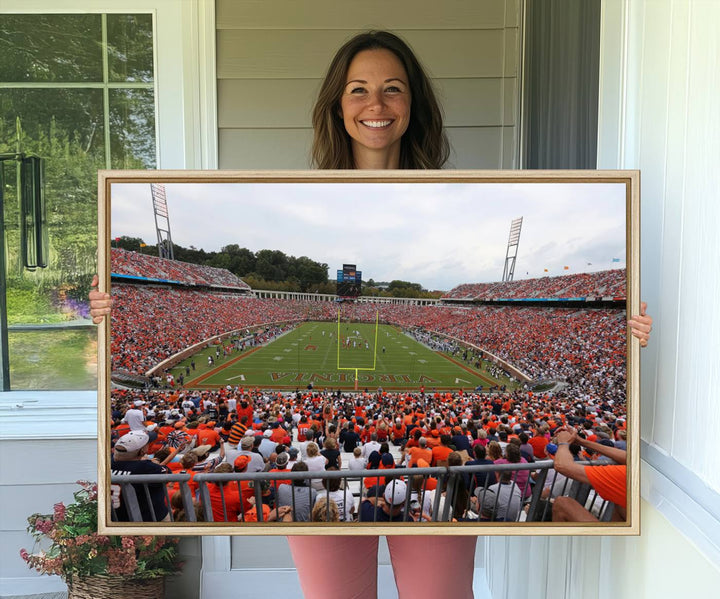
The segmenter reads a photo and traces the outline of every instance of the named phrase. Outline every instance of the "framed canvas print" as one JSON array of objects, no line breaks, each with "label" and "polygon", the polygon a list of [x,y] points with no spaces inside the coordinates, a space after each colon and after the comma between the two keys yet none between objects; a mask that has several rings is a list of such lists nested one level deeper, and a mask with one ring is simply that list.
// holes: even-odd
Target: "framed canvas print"
[{"label": "framed canvas print", "polygon": [[635,171],[469,171],[359,172],[100,171],[100,289],[112,293],[113,310],[100,329],[99,437],[100,531],[121,534],[639,534],[639,342],[628,333],[627,315],[639,313],[639,173]]}]

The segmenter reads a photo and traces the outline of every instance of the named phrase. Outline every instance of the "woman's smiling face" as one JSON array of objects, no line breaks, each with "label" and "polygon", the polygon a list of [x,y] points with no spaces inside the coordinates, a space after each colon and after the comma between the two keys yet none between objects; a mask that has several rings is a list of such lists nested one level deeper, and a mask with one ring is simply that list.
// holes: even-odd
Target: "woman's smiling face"
[{"label": "woman's smiling face", "polygon": [[382,49],[360,51],[353,59],[348,69],[346,83],[340,103],[345,129],[352,139],[353,154],[356,164],[368,158],[374,162],[380,160],[386,163],[384,168],[398,168],[399,162],[401,139],[409,125],[411,105],[411,94],[407,74],[401,62],[391,51]]}]

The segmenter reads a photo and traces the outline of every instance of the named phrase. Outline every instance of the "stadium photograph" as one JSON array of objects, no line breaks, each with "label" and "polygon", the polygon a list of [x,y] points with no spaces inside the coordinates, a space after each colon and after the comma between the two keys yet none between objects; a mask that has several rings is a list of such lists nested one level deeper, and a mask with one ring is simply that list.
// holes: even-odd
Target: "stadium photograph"
[{"label": "stadium photograph", "polygon": [[589,525],[590,534],[619,534],[630,524],[626,456],[632,423],[628,418],[628,252],[629,182],[624,178],[537,180],[320,181],[163,179],[159,174],[151,180],[123,179],[111,183],[104,207],[110,222],[106,241],[112,299],[107,389],[101,389],[101,429],[106,440],[106,524],[109,529],[158,526],[189,534],[250,534],[276,527],[328,527],[341,534],[377,533],[379,525],[410,534],[436,526],[461,533],[469,527],[551,531]]}]

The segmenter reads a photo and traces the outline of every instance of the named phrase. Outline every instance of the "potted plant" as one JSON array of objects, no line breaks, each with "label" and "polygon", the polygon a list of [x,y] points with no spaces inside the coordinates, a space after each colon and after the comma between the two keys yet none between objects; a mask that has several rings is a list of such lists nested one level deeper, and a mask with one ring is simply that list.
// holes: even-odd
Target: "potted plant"
[{"label": "potted plant", "polygon": [[55,504],[53,514],[33,514],[28,517],[28,532],[36,539],[32,554],[22,548],[20,554],[30,567],[43,574],[60,575],[67,584],[69,599],[98,599],[131,596],[135,599],[162,599],[164,592],[164,576],[179,572],[182,565],[178,559],[178,539],[169,537],[141,536],[110,536],[97,534],[97,485],[86,481],[77,481],[82,488],[74,493],[75,501],[67,506],[62,503]]}]

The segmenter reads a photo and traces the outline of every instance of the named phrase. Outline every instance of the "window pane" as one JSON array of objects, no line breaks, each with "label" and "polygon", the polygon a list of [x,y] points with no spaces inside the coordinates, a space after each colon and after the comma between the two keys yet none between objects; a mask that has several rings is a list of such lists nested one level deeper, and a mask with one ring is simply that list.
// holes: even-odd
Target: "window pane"
[{"label": "window pane", "polygon": [[13,390],[58,390],[91,389],[97,387],[97,343],[95,327],[86,329],[75,330],[51,329],[46,331],[14,332],[11,327],[9,338],[9,349],[12,357],[10,375]]},{"label": "window pane", "polygon": [[[102,90],[37,89],[33,90],[11,89],[5,90],[0,101],[0,152],[14,151],[17,147],[18,133],[16,123],[20,123],[19,144],[20,151],[41,156],[45,161],[45,194],[50,250],[50,263],[48,268],[31,273],[23,269],[20,258],[20,245],[18,221],[18,202],[15,183],[15,162],[5,162],[6,183],[4,209],[7,251],[7,275],[9,279],[21,281],[28,279],[45,290],[61,282],[69,289],[70,297],[74,297],[73,288],[79,284],[78,278],[95,269],[96,227],[97,170],[104,167],[104,135]],[[24,322],[48,322],[41,319]]]},{"label": "window pane", "polygon": [[109,80],[113,82],[153,82],[153,46],[152,15],[148,14],[136,15],[121,15],[109,14],[107,18],[107,27]]},{"label": "window pane", "polygon": [[16,150],[17,137],[16,119],[20,119],[20,126],[23,132],[22,151],[33,152],[47,158],[47,152],[56,152],[61,151],[57,144],[64,145],[69,143],[95,160],[104,160],[104,133],[103,98],[101,89],[56,89],[3,89],[0,95],[0,151]]},{"label": "window pane", "polygon": [[[47,225],[50,252],[48,268],[31,271],[24,269],[20,252],[19,205],[16,183],[16,162],[11,160],[4,163],[5,182],[3,207],[5,226],[8,319],[9,327],[10,380],[13,389],[72,389],[93,388],[96,384],[95,329],[66,330],[67,326],[87,317],[86,299],[92,274],[96,271],[97,225],[97,170],[104,167],[104,134],[102,89],[6,89],[0,100],[0,152],[14,151],[19,140],[21,152],[41,156],[45,162],[44,176]],[[26,331],[33,327],[49,327],[42,330]]]},{"label": "window pane", "polygon": [[66,14],[44,15],[29,14],[23,15],[12,15],[4,14],[0,20],[0,82],[102,82],[102,67],[101,16],[97,15]]},{"label": "window pane", "polygon": [[[0,94],[0,153],[18,151],[43,157],[45,164],[44,188],[49,246],[49,266],[32,271],[23,268],[20,245],[19,210],[15,160],[6,161],[2,167],[5,177],[3,204],[9,332],[10,380],[12,389],[79,389],[96,387],[96,330],[89,322],[87,298],[93,273],[97,272],[97,170],[109,166],[105,161],[108,147],[114,168],[153,168],[155,164],[154,90],[108,90],[110,105],[106,114],[104,89],[62,88],[64,82],[102,84],[102,16],[96,15],[3,15],[0,21],[0,48],[4,51],[0,68],[0,82],[53,82],[55,86],[43,89],[4,88]],[[152,16],[108,15],[109,57],[114,80],[153,82]],[[106,131],[105,122],[109,117],[112,131]]]},{"label": "window pane", "polygon": [[113,169],[153,169],[156,164],[154,94],[153,90],[139,89],[123,90],[111,89],[110,94],[110,118],[111,164]]}]

